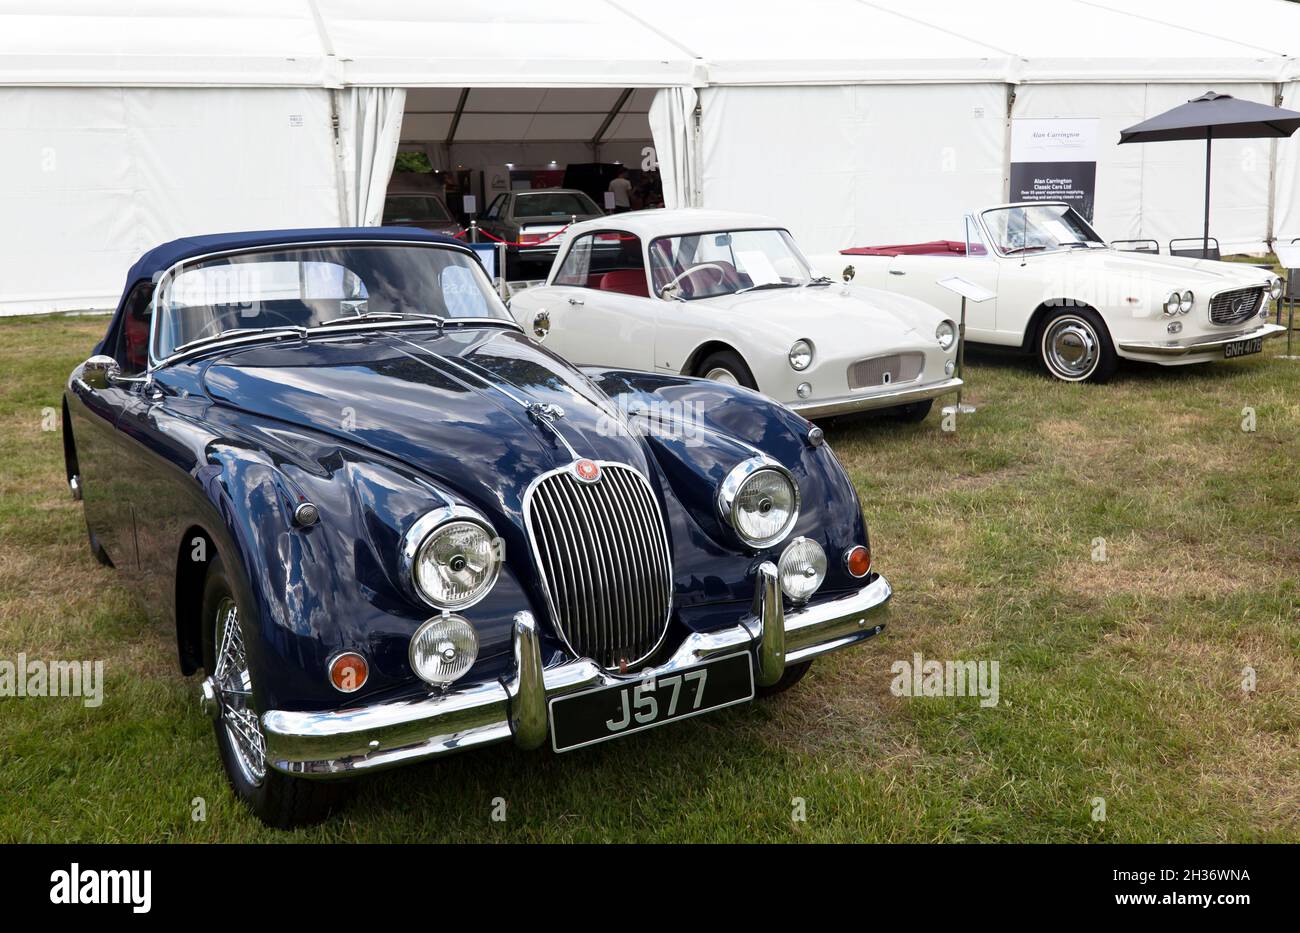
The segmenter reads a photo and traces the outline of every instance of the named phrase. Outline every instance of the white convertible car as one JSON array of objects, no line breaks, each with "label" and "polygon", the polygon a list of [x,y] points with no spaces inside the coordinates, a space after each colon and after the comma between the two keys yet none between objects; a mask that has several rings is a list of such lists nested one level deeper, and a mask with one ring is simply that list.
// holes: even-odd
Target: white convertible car
[{"label": "white convertible car", "polygon": [[915,298],[846,286],[815,274],[787,231],[770,218],[729,212],[688,209],[630,212],[573,225],[545,283],[514,296],[510,311],[525,329],[574,363],[605,365],[699,376],[756,389],[811,419],[878,409],[895,409],[904,419],[923,420],[935,397],[955,390],[961,383],[954,377],[956,326],[951,318]]},{"label": "white convertible car", "polygon": [[1108,246],[1079,214],[1062,202],[1032,202],[994,206],[965,216],[965,240],[856,248],[817,261],[826,270],[871,289],[887,289],[957,311],[961,299],[936,283],[956,275],[996,293],[996,298],[968,305],[966,337],[973,342],[1019,347],[1036,353],[1049,374],[1064,381],[1104,381],[1115,372],[1118,357],[1170,365],[1194,363],[1261,352],[1264,339],[1286,332],[1284,327],[1268,323],[1269,305],[1281,295],[1282,281],[1269,272],[1249,265],[1123,251]]}]

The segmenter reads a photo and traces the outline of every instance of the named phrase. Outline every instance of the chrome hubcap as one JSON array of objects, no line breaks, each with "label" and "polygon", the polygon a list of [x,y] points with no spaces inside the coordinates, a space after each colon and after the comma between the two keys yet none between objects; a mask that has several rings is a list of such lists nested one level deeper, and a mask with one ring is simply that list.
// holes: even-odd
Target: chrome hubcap
[{"label": "chrome hubcap", "polygon": [[218,646],[215,669],[211,681],[219,708],[219,718],[227,733],[238,764],[249,783],[259,786],[265,776],[265,741],[256,712],[251,707],[252,687],[242,635],[238,620],[238,609],[233,600],[227,597],[218,606],[216,616],[216,642]]},{"label": "chrome hubcap", "polygon": [[1075,316],[1066,316],[1054,320],[1049,326],[1043,337],[1043,354],[1045,362],[1054,375],[1067,380],[1080,380],[1086,378],[1095,368],[1099,359],[1099,340],[1091,325],[1083,319]]},{"label": "chrome hubcap", "polygon": [[739,381],[733,372],[723,367],[717,367],[709,371],[705,374],[705,378],[713,381],[717,381],[724,384],[739,386]]}]

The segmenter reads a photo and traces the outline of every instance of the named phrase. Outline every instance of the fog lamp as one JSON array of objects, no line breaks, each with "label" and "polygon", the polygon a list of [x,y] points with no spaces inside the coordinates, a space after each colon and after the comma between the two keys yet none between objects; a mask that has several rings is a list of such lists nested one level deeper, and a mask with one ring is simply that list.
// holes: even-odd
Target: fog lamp
[{"label": "fog lamp", "polygon": [[825,578],[827,563],[825,552],[817,542],[805,537],[796,537],[785,549],[779,561],[778,571],[783,591],[792,601],[799,602],[807,601],[817,590]]},{"label": "fog lamp", "polygon": [[945,362],[944,370],[946,375],[950,377],[955,373],[955,360],[950,359]]},{"label": "fog lamp", "polygon": [[805,382],[799,384],[796,389],[798,396],[802,399],[808,398],[812,393],[812,388],[810,383]]},{"label": "fog lamp", "polygon": [[472,626],[461,616],[445,614],[424,622],[411,639],[409,657],[412,670],[423,680],[438,687],[448,685],[463,676],[475,662],[479,646],[477,635]]}]

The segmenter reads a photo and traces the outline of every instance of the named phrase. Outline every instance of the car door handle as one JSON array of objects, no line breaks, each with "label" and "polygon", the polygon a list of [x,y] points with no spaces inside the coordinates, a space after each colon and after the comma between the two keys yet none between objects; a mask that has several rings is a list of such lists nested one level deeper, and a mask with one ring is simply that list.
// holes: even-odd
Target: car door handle
[{"label": "car door handle", "polygon": [[889,274],[897,276],[902,276],[906,274],[905,270],[889,269]]},{"label": "car door handle", "polygon": [[571,297],[567,299],[569,304],[573,306],[581,306],[585,303],[583,299]]}]

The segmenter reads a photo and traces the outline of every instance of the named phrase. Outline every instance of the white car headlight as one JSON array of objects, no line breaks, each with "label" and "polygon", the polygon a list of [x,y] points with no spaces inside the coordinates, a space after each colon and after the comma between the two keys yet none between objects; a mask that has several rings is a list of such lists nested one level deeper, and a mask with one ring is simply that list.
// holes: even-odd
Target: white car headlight
[{"label": "white car headlight", "polygon": [[446,686],[465,674],[475,662],[479,648],[478,637],[473,627],[462,617],[449,614],[432,618],[421,625],[411,639],[409,650],[409,660],[413,671],[423,680],[433,685]]},{"label": "white car headlight", "polygon": [[946,351],[952,346],[956,339],[957,330],[955,324],[950,320],[944,320],[938,326],[935,333],[936,338],[941,348]]},{"label": "white car headlight", "polygon": [[827,559],[823,548],[814,540],[804,537],[796,537],[785,549],[779,561],[778,572],[782,590],[792,601],[803,602],[811,598],[825,579],[827,567]]},{"label": "white car headlight", "polygon": [[1281,297],[1283,290],[1283,284],[1281,278],[1273,278],[1269,284],[1267,289],[1270,300],[1276,301]]},{"label": "white car headlight", "polygon": [[416,596],[433,607],[445,610],[461,610],[473,605],[486,596],[496,582],[501,567],[495,536],[485,520],[466,509],[448,508],[428,513],[415,523],[403,538],[402,554],[410,585]]},{"label": "white car headlight", "polygon": [[745,543],[756,548],[767,547],[784,539],[796,522],[799,509],[799,494],[797,484],[785,468],[765,457],[756,457],[743,462],[732,470],[723,481],[718,491],[718,507],[723,520],[732,527]]},{"label": "white car headlight", "polygon": [[1169,295],[1164,304],[1164,312],[1168,317],[1178,313],[1182,298],[1180,292],[1174,291]]},{"label": "white car headlight", "polygon": [[793,344],[788,354],[788,359],[791,367],[797,371],[804,371],[810,366],[813,359],[813,348],[810,342],[804,339],[800,339]]},{"label": "white car headlight", "polygon": [[1186,314],[1191,311],[1194,301],[1194,293],[1190,290],[1186,290],[1181,294],[1179,305],[1179,313]]}]

